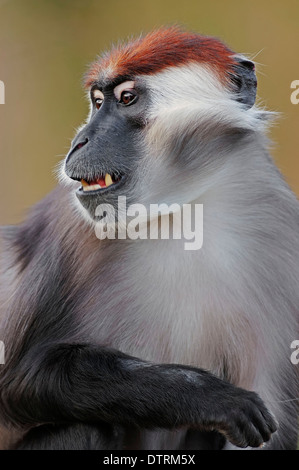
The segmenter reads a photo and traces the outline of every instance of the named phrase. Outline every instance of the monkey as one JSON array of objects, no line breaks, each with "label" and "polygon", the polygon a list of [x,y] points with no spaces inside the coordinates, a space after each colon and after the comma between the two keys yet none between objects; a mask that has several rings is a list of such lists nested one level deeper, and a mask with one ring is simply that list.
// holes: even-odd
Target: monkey
[{"label": "monkey", "polygon": [[[1,339],[5,345],[5,364],[1,365],[0,419],[2,448],[17,449],[253,449],[295,449],[297,440],[298,396],[298,369],[290,360],[290,343],[298,337],[299,299],[299,206],[295,195],[289,187],[269,154],[267,130],[273,114],[256,106],[257,81],[254,63],[248,58],[234,52],[220,40],[174,26],[164,27],[114,47],[96,59],[85,76],[84,84],[90,103],[89,117],[79,129],[61,166],[59,183],[53,191],[33,207],[24,222],[17,226],[3,227],[1,233]],[[113,224],[112,210],[124,195],[129,205],[173,204],[203,207],[203,244],[199,250],[184,250],[185,237],[164,239],[117,237],[121,227],[127,223],[120,214],[116,215],[114,238],[95,236],[95,226]],[[142,224],[161,223],[168,216],[173,227],[176,223],[175,214],[159,212],[154,222],[147,218]],[[107,208],[99,215],[97,207]]]}]

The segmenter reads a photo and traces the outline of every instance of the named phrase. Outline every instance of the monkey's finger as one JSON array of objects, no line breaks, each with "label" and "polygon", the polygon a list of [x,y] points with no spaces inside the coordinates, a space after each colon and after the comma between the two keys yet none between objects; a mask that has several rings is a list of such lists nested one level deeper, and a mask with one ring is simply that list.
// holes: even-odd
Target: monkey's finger
[{"label": "monkey's finger", "polygon": [[233,428],[233,432],[231,442],[239,447],[248,447],[248,446],[256,448],[263,444],[264,440],[263,437],[259,431],[254,425],[251,421],[249,421],[247,416],[241,414],[238,418],[234,424]]},{"label": "monkey's finger", "polygon": [[255,427],[258,429],[264,440],[264,442],[266,442],[270,440],[272,433],[274,433],[277,429],[277,425],[275,419],[271,413],[266,410],[260,411],[262,410],[256,409],[255,412],[252,417],[252,421]]},{"label": "monkey's finger", "polygon": [[245,431],[245,426],[241,426],[236,424],[237,423],[233,423],[224,430],[223,427],[220,431],[226,438],[230,443],[236,446],[241,448],[245,448],[249,446],[252,442],[251,438],[247,436],[247,432],[243,432]]},{"label": "monkey's finger", "polygon": [[245,431],[248,440],[249,446],[252,447],[256,448],[261,446],[264,442],[269,440],[271,436],[271,434],[267,434],[265,437],[260,430],[261,429],[257,427],[251,422],[246,422],[244,433]]},{"label": "monkey's finger", "polygon": [[251,395],[251,400],[255,406],[252,408],[251,417],[255,425],[259,428],[266,434],[270,433],[271,434],[275,432],[278,428],[278,424],[273,413],[267,409],[264,403],[260,397],[254,392],[252,396]]},{"label": "monkey's finger", "polygon": [[269,410],[265,409],[264,410],[260,410],[262,415],[267,423],[271,433],[273,433],[277,431],[279,426],[278,422],[273,414]]},{"label": "monkey's finger", "polygon": [[236,446],[241,448],[245,448],[248,447],[248,443],[242,432],[237,428],[236,429],[225,432],[221,431],[221,432],[230,443]]}]

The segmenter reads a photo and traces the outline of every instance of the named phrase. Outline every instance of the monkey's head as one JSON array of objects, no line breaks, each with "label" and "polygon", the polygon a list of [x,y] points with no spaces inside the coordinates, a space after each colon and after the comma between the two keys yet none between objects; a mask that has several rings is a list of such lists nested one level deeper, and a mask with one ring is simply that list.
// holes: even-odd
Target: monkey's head
[{"label": "monkey's head", "polygon": [[256,92],[256,79],[253,62],[234,53],[217,39],[186,32],[173,27],[156,31],[129,43],[115,48],[92,64],[85,78],[85,85],[90,98],[90,113],[87,121],[74,139],[65,163],[65,174],[73,180],[74,193],[91,218],[95,220],[95,208],[101,204],[111,204],[116,207],[118,196],[127,196],[127,204],[138,203],[186,203],[198,198],[207,187],[231,153],[249,133],[257,130],[260,126],[263,113],[254,107]]}]

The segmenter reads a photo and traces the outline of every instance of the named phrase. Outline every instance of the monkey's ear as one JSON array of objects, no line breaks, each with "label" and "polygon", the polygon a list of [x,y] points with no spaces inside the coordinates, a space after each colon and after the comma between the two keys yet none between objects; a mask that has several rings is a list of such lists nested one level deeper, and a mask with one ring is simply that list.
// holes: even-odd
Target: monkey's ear
[{"label": "monkey's ear", "polygon": [[251,61],[245,58],[241,57],[235,57],[236,64],[234,67],[234,72],[232,76],[232,80],[235,86],[235,90],[237,94],[236,100],[246,105],[247,108],[250,108],[254,105],[256,97],[257,81],[255,70],[255,64]]}]

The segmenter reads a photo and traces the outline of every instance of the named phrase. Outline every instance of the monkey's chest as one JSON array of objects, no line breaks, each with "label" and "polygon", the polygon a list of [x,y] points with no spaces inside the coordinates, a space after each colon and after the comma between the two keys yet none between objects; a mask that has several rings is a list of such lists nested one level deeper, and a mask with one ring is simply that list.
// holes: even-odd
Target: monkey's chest
[{"label": "monkey's chest", "polygon": [[118,349],[125,353],[136,356],[142,359],[157,362],[171,362],[211,368],[219,362],[214,357],[221,339],[221,323],[215,314],[212,299],[213,294],[198,265],[197,260],[188,254],[183,262],[177,262],[175,255],[166,260],[157,254],[152,252],[152,256],[144,257],[141,263],[127,264],[125,272],[117,272],[116,277],[108,274],[106,278],[115,282],[103,283],[100,297],[94,304],[85,326],[88,337],[97,343]]}]

